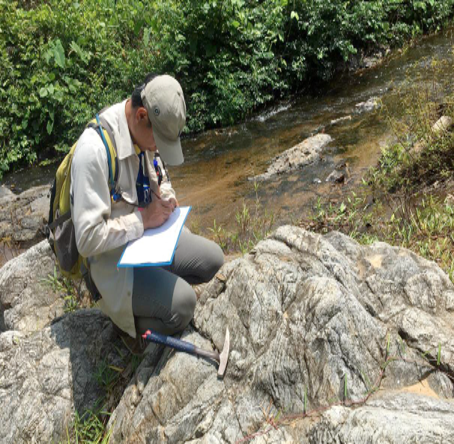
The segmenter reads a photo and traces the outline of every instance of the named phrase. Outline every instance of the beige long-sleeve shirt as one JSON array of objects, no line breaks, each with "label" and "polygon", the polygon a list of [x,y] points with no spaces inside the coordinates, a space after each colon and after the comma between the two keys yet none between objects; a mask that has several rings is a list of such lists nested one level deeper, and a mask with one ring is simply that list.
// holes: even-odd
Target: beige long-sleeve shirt
[{"label": "beige long-sleeve shirt", "polygon": [[[71,168],[71,204],[72,218],[75,229],[77,246],[81,255],[88,258],[92,277],[101,295],[100,306],[116,325],[133,337],[136,333],[132,308],[133,268],[117,268],[117,264],[125,247],[127,242],[142,236],[144,230],[141,212],[131,204],[137,204],[136,180],[139,168],[139,160],[131,138],[126,118],[125,101],[112,106],[104,112],[103,116],[112,128],[117,149],[118,169],[117,189],[121,191],[123,199],[115,204],[111,199],[108,181],[109,173],[106,149],[98,133],[93,129],[86,129],[78,141]],[[157,174],[152,165],[154,153],[145,152],[145,166],[150,182],[150,187],[164,198],[176,197],[163,167],[164,178],[159,188]]]}]

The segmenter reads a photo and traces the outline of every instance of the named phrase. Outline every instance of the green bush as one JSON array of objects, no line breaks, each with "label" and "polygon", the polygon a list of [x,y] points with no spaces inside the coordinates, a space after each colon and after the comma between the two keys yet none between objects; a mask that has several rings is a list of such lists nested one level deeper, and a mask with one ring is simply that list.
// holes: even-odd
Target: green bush
[{"label": "green bush", "polygon": [[86,123],[96,111],[109,104],[124,99],[149,71],[174,74],[182,83],[188,106],[188,131],[198,131],[209,127],[229,125],[243,119],[255,110],[299,89],[310,80],[331,78],[336,69],[356,54],[371,51],[383,45],[394,45],[423,32],[437,29],[452,16],[454,0],[293,0],[157,0],[140,2],[136,0],[42,0],[0,1],[0,96],[3,105],[0,111],[0,175],[16,165],[29,163],[64,152],[77,138]]},{"label": "green bush", "polygon": [[30,9],[23,8],[16,2],[0,0],[0,53],[2,68],[0,74],[0,98],[2,102],[0,113],[0,169],[4,172],[12,165],[21,161],[31,163],[39,156],[53,155],[55,151],[65,151],[77,138],[85,124],[92,118],[95,111],[126,96],[152,64],[152,54],[142,45],[137,45],[139,31],[135,26],[143,8],[137,2],[118,3],[102,1],[79,4],[69,0],[53,0]]}]

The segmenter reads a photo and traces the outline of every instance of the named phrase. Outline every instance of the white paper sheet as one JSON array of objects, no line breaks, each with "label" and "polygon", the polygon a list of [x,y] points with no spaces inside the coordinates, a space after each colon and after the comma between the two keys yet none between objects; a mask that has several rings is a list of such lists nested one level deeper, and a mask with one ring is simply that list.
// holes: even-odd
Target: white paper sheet
[{"label": "white paper sheet", "polygon": [[141,238],[135,240],[128,243],[117,265],[119,267],[152,266],[171,265],[178,240],[186,219],[191,207],[177,207],[172,213],[169,218],[162,226],[155,228],[146,230]]}]

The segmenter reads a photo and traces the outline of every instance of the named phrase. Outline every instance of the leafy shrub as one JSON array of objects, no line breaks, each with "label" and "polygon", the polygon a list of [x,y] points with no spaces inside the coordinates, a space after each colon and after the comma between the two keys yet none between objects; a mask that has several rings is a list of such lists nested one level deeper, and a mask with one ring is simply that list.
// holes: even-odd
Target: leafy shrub
[{"label": "leafy shrub", "polygon": [[353,55],[371,51],[383,45],[395,45],[422,32],[438,29],[452,15],[454,0],[333,0],[328,2],[324,0],[160,0],[149,1],[123,0],[87,0],[80,2],[67,0],[21,1],[0,0],[0,95],[3,105],[0,111],[0,175],[14,165],[27,163],[65,151],[77,138],[83,127],[96,111],[111,103],[124,99],[149,71],[174,74],[182,84],[188,104],[188,131],[198,131],[208,127],[229,125],[242,119],[258,108],[299,89],[309,81],[328,78]]},{"label": "leafy shrub", "polygon": [[141,16],[141,7],[134,2],[129,5],[103,1],[79,4],[69,0],[53,0],[31,9],[21,8],[18,3],[0,0],[0,53],[2,69],[0,73],[0,98],[3,104],[0,113],[0,169],[4,172],[12,164],[22,161],[29,163],[35,161],[38,155],[51,155],[56,151],[65,151],[77,138],[85,124],[93,117],[94,112],[106,105],[125,97],[140,80],[151,64],[152,54],[141,45],[130,51],[124,49],[136,45],[139,31],[135,27],[135,18]]}]

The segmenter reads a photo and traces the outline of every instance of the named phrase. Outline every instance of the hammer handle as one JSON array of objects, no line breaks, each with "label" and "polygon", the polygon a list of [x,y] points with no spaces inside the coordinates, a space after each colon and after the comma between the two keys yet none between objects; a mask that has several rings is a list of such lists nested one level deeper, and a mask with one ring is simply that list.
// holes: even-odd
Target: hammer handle
[{"label": "hammer handle", "polygon": [[167,346],[180,351],[192,354],[195,354],[195,346],[188,342],[169,336],[161,334],[155,332],[151,332],[148,330],[143,336],[146,340]]},{"label": "hammer handle", "polygon": [[220,356],[218,352],[214,351],[210,351],[196,347],[195,348],[195,354],[202,356],[206,358],[212,359],[218,362],[219,364],[220,360]]}]

